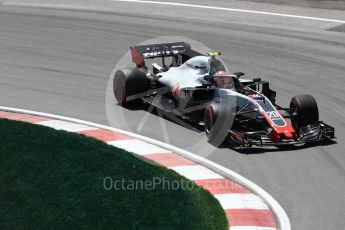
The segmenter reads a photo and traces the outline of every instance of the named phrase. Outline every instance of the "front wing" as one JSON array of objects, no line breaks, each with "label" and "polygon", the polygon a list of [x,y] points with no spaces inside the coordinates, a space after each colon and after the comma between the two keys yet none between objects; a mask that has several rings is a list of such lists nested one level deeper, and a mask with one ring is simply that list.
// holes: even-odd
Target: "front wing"
[{"label": "front wing", "polygon": [[241,132],[229,130],[229,138],[233,141],[239,146],[246,147],[250,147],[254,145],[257,146],[276,146],[291,145],[295,145],[309,143],[314,143],[332,140],[335,138],[334,131],[334,127],[328,125],[321,121],[320,122],[316,122],[307,126],[300,128],[297,139],[284,139],[280,141],[275,141],[269,138],[268,133],[264,131],[250,132]]}]

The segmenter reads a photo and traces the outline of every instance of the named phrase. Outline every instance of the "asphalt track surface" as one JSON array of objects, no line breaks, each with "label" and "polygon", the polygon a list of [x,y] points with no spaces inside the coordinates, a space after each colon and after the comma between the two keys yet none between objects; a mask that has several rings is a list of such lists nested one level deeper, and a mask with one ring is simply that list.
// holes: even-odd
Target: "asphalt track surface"
[{"label": "asphalt track surface", "polygon": [[[164,12],[158,7],[140,5],[140,9],[130,4],[123,3],[113,12],[85,12],[0,6],[0,105],[10,106],[69,116],[104,124],[111,123],[106,115],[106,107],[127,118],[125,123],[119,123],[117,127],[129,130],[191,150],[239,173],[256,183],[272,195],[282,206],[290,218],[294,230],[318,229],[339,230],[345,227],[345,159],[344,155],[345,117],[345,82],[344,78],[345,66],[345,33],[326,30],[340,24],[237,14],[221,15],[217,12],[205,12],[201,10],[192,13],[190,9],[170,9],[167,16],[162,16]],[[223,59],[233,71],[245,71],[248,77],[261,77],[271,82],[271,87],[278,92],[278,102],[283,105],[288,105],[291,97],[303,93],[313,94],[318,102],[321,119],[336,127],[337,144],[291,149],[266,149],[258,148],[248,151],[233,151],[225,146],[212,152],[201,131],[188,129],[177,124],[140,109],[123,109],[113,102],[105,106],[105,98],[109,77],[115,65],[128,50],[129,44],[135,44],[155,36],[175,35],[189,37],[223,53]],[[138,128],[146,115],[147,119],[142,127]],[[209,15],[206,19],[198,20],[202,15]],[[155,12],[152,17],[148,14],[153,8]],[[191,144],[198,142],[198,146]]]}]

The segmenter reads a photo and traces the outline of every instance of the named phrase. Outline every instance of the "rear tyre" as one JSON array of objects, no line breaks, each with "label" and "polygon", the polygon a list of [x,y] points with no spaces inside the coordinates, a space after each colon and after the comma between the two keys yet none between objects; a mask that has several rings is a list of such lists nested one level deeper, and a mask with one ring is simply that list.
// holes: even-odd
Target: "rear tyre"
[{"label": "rear tyre", "polygon": [[313,96],[309,95],[297,95],[292,98],[290,103],[290,107],[294,112],[294,113],[291,120],[292,120],[292,124],[297,131],[300,127],[306,126],[312,123],[320,121],[319,120],[319,116],[318,107],[316,102]]},{"label": "rear tyre", "polygon": [[150,86],[150,82],[146,75],[143,71],[138,68],[123,68],[116,71],[113,81],[113,89],[115,97],[119,105],[125,105],[132,101],[132,102],[137,100],[142,97],[144,93],[148,91]]}]

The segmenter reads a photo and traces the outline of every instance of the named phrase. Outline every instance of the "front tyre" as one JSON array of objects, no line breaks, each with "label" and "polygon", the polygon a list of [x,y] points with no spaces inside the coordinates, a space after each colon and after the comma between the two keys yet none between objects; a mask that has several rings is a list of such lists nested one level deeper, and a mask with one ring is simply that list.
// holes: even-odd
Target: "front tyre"
[{"label": "front tyre", "polygon": [[316,102],[313,96],[309,95],[297,95],[292,98],[290,104],[290,108],[294,111],[292,117],[292,124],[296,130],[296,131],[300,129],[300,128],[319,121],[319,116],[318,107]]},{"label": "front tyre", "polygon": [[205,133],[209,141],[213,139],[215,135],[214,126],[216,118],[216,113],[215,115],[214,108],[211,106],[210,106],[206,108],[204,114],[204,119]]},{"label": "front tyre", "polygon": [[206,107],[204,113],[204,121],[205,133],[210,143],[215,146],[220,146],[224,141],[227,138],[229,130],[229,127],[231,127],[232,122],[230,114],[230,110],[226,109],[226,107],[222,106],[219,104],[211,104]]}]

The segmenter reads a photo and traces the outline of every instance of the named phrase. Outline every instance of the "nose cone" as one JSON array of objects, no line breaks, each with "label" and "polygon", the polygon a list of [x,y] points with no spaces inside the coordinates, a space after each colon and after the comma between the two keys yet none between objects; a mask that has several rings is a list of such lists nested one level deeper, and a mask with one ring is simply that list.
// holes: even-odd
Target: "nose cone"
[{"label": "nose cone", "polygon": [[289,130],[285,130],[284,133],[285,138],[288,139],[292,139],[293,135],[292,134]]}]

